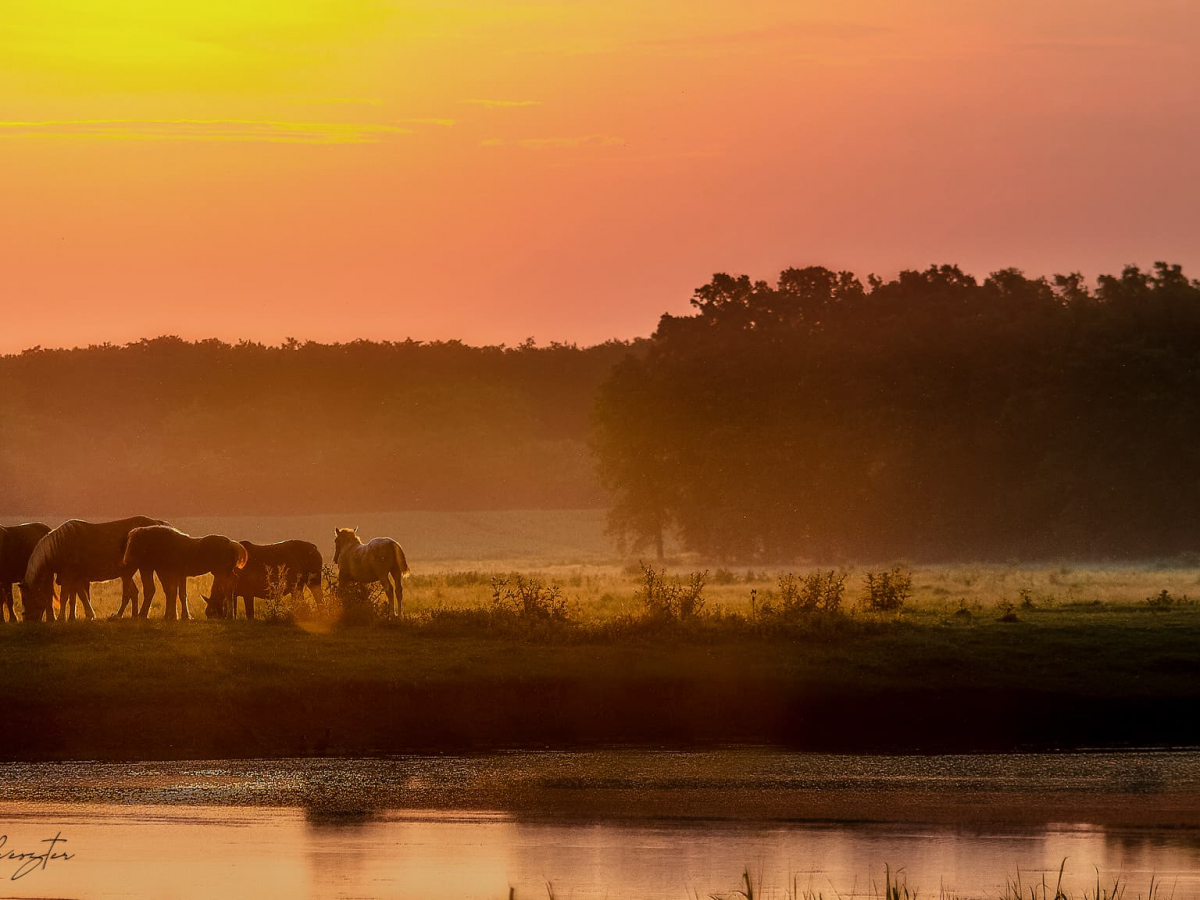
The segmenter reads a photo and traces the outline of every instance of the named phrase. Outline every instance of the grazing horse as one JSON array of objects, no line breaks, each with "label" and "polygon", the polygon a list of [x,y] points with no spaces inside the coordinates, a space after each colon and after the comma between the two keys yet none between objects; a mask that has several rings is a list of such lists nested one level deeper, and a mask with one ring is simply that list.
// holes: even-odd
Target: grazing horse
[{"label": "grazing horse", "polygon": [[[122,579],[122,613],[131,602],[136,612],[138,593],[133,569],[123,565],[123,548],[129,532],[136,527],[166,524],[160,520],[140,516],[103,523],[91,523],[79,520],[71,520],[50,531],[35,545],[26,568],[23,593],[26,621],[54,620],[55,579],[62,587],[60,602],[61,619],[75,618],[75,599],[82,599],[87,618],[96,617],[90,602],[90,582]],[[152,582],[147,571],[142,571],[143,584]]]},{"label": "grazing horse", "polygon": [[[176,620],[176,601],[180,601],[183,620],[190,619],[186,590],[186,577],[209,573],[214,576],[214,589],[223,592],[232,591],[238,571],[246,565],[248,553],[242,545],[222,535],[212,535],[196,538],[168,526],[158,525],[136,528],[129,532],[125,545],[123,560],[125,567],[153,571],[162,583],[166,604],[165,619]],[[153,580],[143,577],[145,593],[141,615],[146,616],[153,596]]]},{"label": "grazing horse", "polygon": [[402,607],[403,589],[402,579],[410,573],[404,552],[397,542],[389,538],[376,538],[363,545],[356,528],[337,528],[335,532],[335,547],[333,561],[338,567],[338,588],[347,583],[354,582],[365,584],[380,583],[389,602],[389,614],[399,616]]},{"label": "grazing horse", "polygon": [[20,583],[23,596],[27,591],[24,582],[29,560],[38,541],[51,531],[50,527],[41,523],[27,523],[8,527],[0,526],[0,622],[4,622],[4,608],[7,607],[9,621],[16,621],[13,593],[13,585]]},{"label": "grazing horse", "polygon": [[323,604],[322,575],[323,559],[317,546],[309,542],[294,540],[265,545],[260,545],[247,541],[240,542],[247,552],[248,559],[244,568],[237,572],[236,583],[231,592],[218,591],[215,583],[210,597],[205,597],[206,605],[205,613],[208,618],[236,618],[237,598],[242,597],[248,619],[254,619],[254,602],[256,598],[267,599],[277,592],[288,593],[294,606],[306,586],[311,592],[317,605]]}]

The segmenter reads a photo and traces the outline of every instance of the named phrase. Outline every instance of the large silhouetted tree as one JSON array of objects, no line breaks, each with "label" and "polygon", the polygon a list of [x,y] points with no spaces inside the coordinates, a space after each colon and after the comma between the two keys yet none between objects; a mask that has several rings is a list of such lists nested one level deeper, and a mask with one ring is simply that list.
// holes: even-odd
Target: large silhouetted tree
[{"label": "large silhouetted tree", "polygon": [[797,556],[869,556],[962,557],[1160,555],[1200,548],[1200,529],[1187,512],[1200,501],[1196,446],[1200,440],[1200,286],[1177,267],[1159,263],[1148,273],[1131,266],[1090,289],[1078,274],[1033,280],[1010,268],[979,282],[953,265],[904,272],[887,281],[814,267],[785,270],[774,284],[720,274],[695,292],[692,316],[664,316],[643,357],[618,367],[599,393],[592,438],[603,481],[613,495],[613,531],[646,543],[670,525],[689,548],[729,559],[774,559]]}]

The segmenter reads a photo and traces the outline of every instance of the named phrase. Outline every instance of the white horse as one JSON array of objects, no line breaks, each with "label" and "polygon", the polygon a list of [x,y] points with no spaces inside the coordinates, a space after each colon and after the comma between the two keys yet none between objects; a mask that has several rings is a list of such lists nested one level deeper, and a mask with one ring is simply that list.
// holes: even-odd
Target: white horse
[{"label": "white horse", "polygon": [[364,584],[380,583],[389,601],[389,614],[399,616],[402,607],[403,587],[402,579],[410,573],[404,552],[395,540],[388,538],[376,538],[364,544],[358,536],[356,528],[335,528],[334,564],[338,566],[338,580],[339,588],[349,582],[356,582]]}]

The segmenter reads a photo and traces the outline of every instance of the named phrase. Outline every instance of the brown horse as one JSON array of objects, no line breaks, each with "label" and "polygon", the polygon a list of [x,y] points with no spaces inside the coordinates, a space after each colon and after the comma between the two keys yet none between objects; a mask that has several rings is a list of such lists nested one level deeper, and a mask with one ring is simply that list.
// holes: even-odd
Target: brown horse
[{"label": "brown horse", "polygon": [[403,593],[403,578],[410,573],[404,552],[395,540],[388,538],[376,538],[363,545],[356,528],[337,528],[335,532],[334,562],[339,568],[338,580],[339,588],[350,582],[366,584],[380,583],[389,602],[389,614],[398,616],[401,612]]},{"label": "brown horse", "polygon": [[230,592],[236,582],[237,572],[246,565],[248,554],[242,545],[224,536],[212,535],[195,538],[168,526],[151,526],[132,529],[126,541],[123,559],[125,567],[140,569],[143,573],[144,600],[140,615],[146,616],[154,594],[153,579],[144,575],[149,570],[159,577],[163,587],[166,605],[165,618],[172,621],[177,618],[177,600],[181,604],[182,619],[190,619],[186,589],[186,577],[209,573],[214,576],[214,590]]},{"label": "brown horse", "polygon": [[276,592],[288,593],[294,606],[306,586],[319,606],[323,601],[322,578],[323,559],[317,546],[309,542],[294,540],[265,545],[260,545],[247,541],[240,542],[248,554],[247,564],[237,574],[235,586],[230,593],[219,591],[215,583],[210,597],[205,597],[207,618],[236,618],[237,598],[242,598],[248,619],[254,619],[254,602],[256,598],[266,599]]},{"label": "brown horse", "polygon": [[7,607],[9,621],[16,621],[13,593],[13,585],[20,583],[23,595],[27,590],[24,585],[28,562],[38,541],[51,531],[50,527],[41,523],[27,523],[8,527],[0,526],[0,622],[4,622],[4,608]]},{"label": "brown horse", "polygon": [[[133,577],[135,569],[123,565],[123,548],[129,532],[136,527],[166,524],[160,520],[140,516],[103,523],[91,523],[79,520],[70,520],[52,530],[37,542],[27,564],[22,593],[27,621],[55,618],[53,606],[55,579],[62,587],[60,606],[62,619],[75,618],[75,599],[82,599],[87,618],[94,618],[95,614],[90,602],[90,582],[121,578],[123,590],[122,612],[131,602],[136,612],[138,592]],[[143,582],[149,580],[143,571]]]}]

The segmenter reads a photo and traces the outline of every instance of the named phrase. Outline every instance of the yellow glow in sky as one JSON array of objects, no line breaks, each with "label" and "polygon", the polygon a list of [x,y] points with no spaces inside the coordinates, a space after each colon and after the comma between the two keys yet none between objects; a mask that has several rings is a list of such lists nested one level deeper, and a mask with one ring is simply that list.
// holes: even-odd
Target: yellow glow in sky
[{"label": "yellow glow in sky", "polygon": [[[691,290],[719,269],[769,277],[785,266],[815,263],[880,273],[950,261],[981,275],[1011,265],[1038,274],[1073,268],[1093,274],[1164,257],[1200,269],[1192,222],[1200,191],[1192,170],[1200,149],[1200,7],[1175,0],[977,0],[752,0],[739,4],[681,0],[427,3],[380,0],[218,0],[191,2],[9,0],[0,7],[0,258],[6,301],[55,312],[53,318],[27,317],[0,338],[0,350],[179,333],[189,337],[438,338],[515,342],[529,336],[587,341],[649,333],[662,311],[683,309]],[[373,334],[364,334],[352,311],[373,308]]]}]

